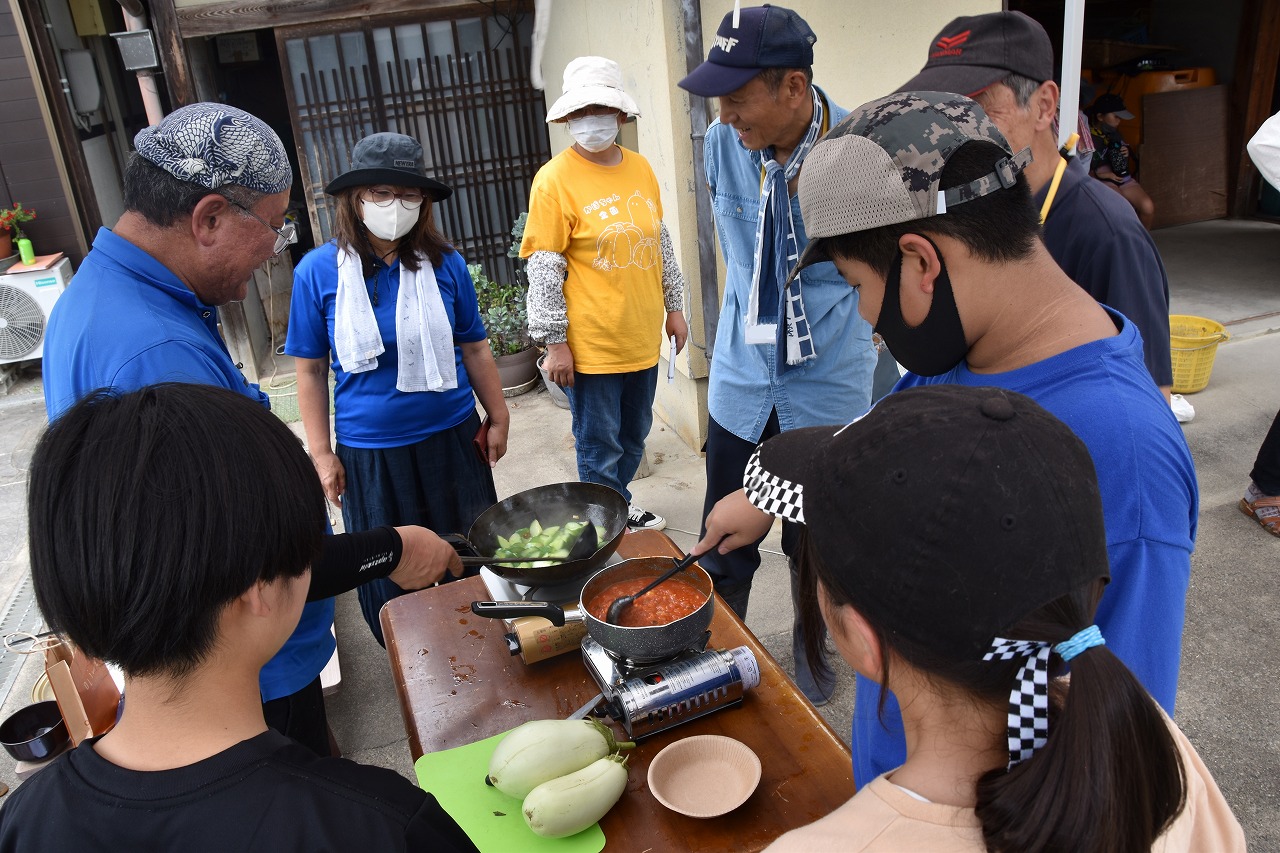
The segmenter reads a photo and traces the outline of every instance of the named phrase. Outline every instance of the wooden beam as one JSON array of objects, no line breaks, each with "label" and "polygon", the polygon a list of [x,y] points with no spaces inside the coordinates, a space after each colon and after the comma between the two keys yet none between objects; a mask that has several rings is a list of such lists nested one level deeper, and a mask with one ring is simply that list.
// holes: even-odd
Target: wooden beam
[{"label": "wooden beam", "polygon": [[[476,0],[382,0],[376,3],[371,0],[257,0],[244,2],[223,2],[184,7],[177,10],[176,21],[183,37],[213,36],[226,33],[365,17],[465,8],[475,10],[477,14],[488,14],[489,3],[478,5]],[[172,11],[172,0],[152,0],[155,7],[168,2]]]},{"label": "wooden beam", "polygon": [[1228,125],[1229,155],[1228,172],[1233,178],[1230,188],[1229,212],[1232,217],[1246,217],[1256,212],[1259,176],[1256,169],[1245,151],[1245,146],[1257,129],[1270,115],[1276,83],[1277,64],[1280,59],[1280,4],[1269,0],[1248,0],[1241,16],[1240,36],[1230,114],[1238,118]]},{"label": "wooden beam", "polygon": [[173,0],[150,0],[149,7],[151,22],[160,58],[170,102],[170,108],[174,109],[194,103],[198,100],[189,62],[184,49],[183,38]]},{"label": "wooden beam", "polygon": [[29,43],[28,65],[34,64],[32,78],[43,95],[43,106],[48,111],[44,121],[57,156],[67,202],[73,208],[71,214],[76,224],[81,254],[87,253],[91,242],[102,222],[98,203],[80,140],[80,132],[73,119],[68,98],[61,88],[58,60],[41,4],[32,0],[18,0],[11,8],[15,8],[15,23],[22,29],[21,36]]}]

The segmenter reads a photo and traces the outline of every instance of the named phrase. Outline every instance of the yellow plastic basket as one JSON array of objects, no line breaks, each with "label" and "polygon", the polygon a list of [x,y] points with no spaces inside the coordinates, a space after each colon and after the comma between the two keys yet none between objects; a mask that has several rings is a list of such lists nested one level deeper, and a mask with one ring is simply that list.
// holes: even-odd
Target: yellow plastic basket
[{"label": "yellow plastic basket", "polygon": [[1194,393],[1204,389],[1209,381],[1218,344],[1227,341],[1230,337],[1223,325],[1213,320],[1192,315],[1170,315],[1171,353],[1173,381],[1173,393]]}]

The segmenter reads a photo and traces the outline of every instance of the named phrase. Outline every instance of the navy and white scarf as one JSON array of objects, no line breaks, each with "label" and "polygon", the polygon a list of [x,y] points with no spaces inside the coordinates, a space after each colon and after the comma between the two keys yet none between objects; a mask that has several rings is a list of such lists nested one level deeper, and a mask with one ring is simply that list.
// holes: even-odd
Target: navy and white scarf
[{"label": "navy and white scarf", "polygon": [[759,152],[763,175],[756,235],[756,248],[746,320],[746,341],[751,344],[775,344],[786,357],[775,359],[775,371],[781,372],[783,363],[794,366],[817,357],[805,311],[802,295],[802,275],[797,275],[783,291],[781,284],[798,261],[800,249],[792,216],[788,185],[797,175],[805,158],[819,138],[824,122],[824,104],[812,86],[813,113],[810,125],[803,139],[792,152],[784,168],[776,162],[772,146]]}]

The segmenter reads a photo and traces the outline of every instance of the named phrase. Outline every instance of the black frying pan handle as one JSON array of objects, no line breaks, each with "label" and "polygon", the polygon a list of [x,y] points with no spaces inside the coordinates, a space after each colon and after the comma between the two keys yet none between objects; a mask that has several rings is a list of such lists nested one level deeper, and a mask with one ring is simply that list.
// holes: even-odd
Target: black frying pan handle
[{"label": "black frying pan handle", "polygon": [[508,619],[530,616],[538,616],[548,619],[555,627],[564,626],[566,619],[566,613],[562,607],[548,602],[526,601],[473,601],[470,608],[474,614],[482,617]]},{"label": "black frying pan handle", "polygon": [[439,538],[451,545],[460,556],[481,556],[467,537],[454,533],[438,533]]}]

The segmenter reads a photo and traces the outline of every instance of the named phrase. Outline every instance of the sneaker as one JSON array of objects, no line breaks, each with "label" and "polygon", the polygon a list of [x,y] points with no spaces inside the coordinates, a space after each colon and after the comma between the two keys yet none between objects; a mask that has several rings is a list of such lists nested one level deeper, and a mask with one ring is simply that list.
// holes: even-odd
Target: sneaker
[{"label": "sneaker", "polygon": [[664,518],[646,510],[634,503],[629,505],[628,526],[631,530],[662,530],[667,526]]},{"label": "sneaker", "polygon": [[1178,423],[1188,423],[1192,421],[1195,415],[1195,410],[1191,403],[1178,393],[1171,396],[1171,407]]}]

